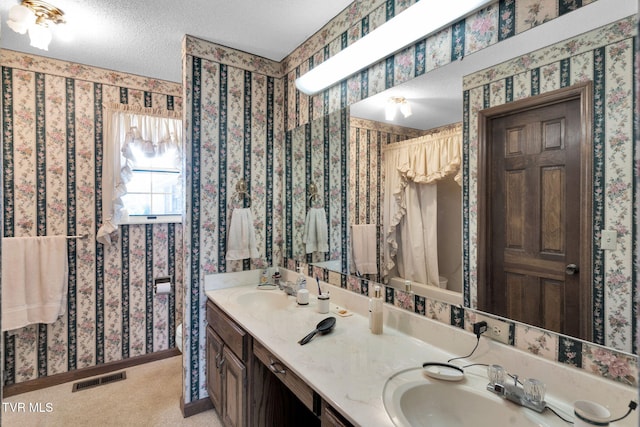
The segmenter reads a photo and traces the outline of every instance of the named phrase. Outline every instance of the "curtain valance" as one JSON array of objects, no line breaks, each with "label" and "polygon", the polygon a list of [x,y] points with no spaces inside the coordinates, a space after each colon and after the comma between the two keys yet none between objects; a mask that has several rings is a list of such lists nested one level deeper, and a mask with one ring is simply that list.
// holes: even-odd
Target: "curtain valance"
[{"label": "curtain valance", "polygon": [[383,147],[383,152],[387,157],[393,152],[395,167],[404,180],[411,181],[421,184],[429,184],[455,173],[455,181],[461,185],[461,161],[462,131],[461,126],[457,126],[402,142]]}]

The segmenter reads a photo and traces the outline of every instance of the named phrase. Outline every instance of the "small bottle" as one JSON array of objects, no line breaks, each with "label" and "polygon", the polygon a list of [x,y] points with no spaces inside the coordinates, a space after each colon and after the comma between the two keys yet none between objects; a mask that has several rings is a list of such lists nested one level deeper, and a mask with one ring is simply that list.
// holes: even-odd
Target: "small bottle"
[{"label": "small bottle", "polygon": [[262,272],[260,282],[261,285],[268,285],[269,283],[269,268],[264,268],[264,269]]},{"label": "small bottle", "polygon": [[383,330],[383,301],[381,293],[381,288],[377,285],[374,289],[374,297],[370,301],[370,329],[373,334],[382,334]]},{"label": "small bottle", "polygon": [[280,284],[281,274],[278,267],[275,267],[275,271],[272,276],[272,281],[274,285],[280,287],[278,288],[282,289],[282,285]]},{"label": "small bottle", "polygon": [[298,268],[299,272],[300,273],[296,283],[297,287],[297,290],[304,289],[306,289],[306,278],[304,274],[303,273],[303,269],[302,267],[301,267]]},{"label": "small bottle", "polygon": [[412,289],[411,281],[409,280],[405,280],[404,282],[405,292],[409,293],[413,292],[412,291],[411,287]]}]

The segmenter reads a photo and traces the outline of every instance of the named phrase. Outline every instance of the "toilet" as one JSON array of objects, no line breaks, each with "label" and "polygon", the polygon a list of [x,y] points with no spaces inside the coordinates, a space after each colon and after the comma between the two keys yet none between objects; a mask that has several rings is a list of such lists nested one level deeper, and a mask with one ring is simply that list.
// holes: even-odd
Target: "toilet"
[{"label": "toilet", "polygon": [[182,352],[183,348],[182,349],[183,343],[183,331],[182,324],[179,324],[176,329],[175,339],[177,348]]}]

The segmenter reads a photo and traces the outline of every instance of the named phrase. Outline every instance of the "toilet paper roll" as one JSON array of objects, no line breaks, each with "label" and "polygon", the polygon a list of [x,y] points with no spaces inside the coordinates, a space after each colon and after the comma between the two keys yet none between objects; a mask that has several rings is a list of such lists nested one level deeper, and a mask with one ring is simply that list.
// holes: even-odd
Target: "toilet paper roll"
[{"label": "toilet paper roll", "polygon": [[172,289],[172,286],[170,282],[166,282],[162,283],[157,283],[156,286],[156,295],[170,294]]}]

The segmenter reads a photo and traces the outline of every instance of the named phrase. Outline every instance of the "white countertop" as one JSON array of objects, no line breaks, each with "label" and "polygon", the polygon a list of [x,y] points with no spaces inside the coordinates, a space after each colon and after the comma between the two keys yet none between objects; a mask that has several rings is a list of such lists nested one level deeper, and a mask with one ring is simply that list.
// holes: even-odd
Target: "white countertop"
[{"label": "white countertop", "polygon": [[[384,406],[382,396],[385,383],[390,376],[404,369],[421,366],[425,361],[445,362],[452,357],[468,354],[476,343],[473,334],[385,304],[385,326],[383,335],[373,335],[368,328],[367,298],[326,284],[331,291],[332,309],[338,304],[348,307],[353,315],[344,318],[334,313],[322,314],[317,312],[315,295],[311,294],[309,306],[297,306],[294,297],[288,296],[281,290],[258,290],[255,284],[230,287],[226,283],[221,288],[205,290],[206,295],[251,335],[276,356],[318,393],[327,402],[355,425],[370,426],[393,426]],[[607,395],[626,407],[624,400],[635,391],[629,387],[620,387],[615,384],[590,375],[577,375],[577,370],[528,356],[519,351],[488,340],[483,340],[473,358],[459,361],[460,366],[473,362],[498,363],[508,367],[510,362],[519,364],[522,374],[533,373],[545,381],[559,380],[547,386],[548,394],[567,397],[560,400],[569,404],[576,399],[590,398],[608,405],[603,399]],[[336,317],[336,326],[330,334],[318,335],[305,346],[298,345],[298,341],[315,328],[316,324],[329,315]],[[464,371],[485,376],[485,367],[472,367]],[[279,309],[267,309],[269,299],[278,302]],[[560,408],[572,415],[571,407],[561,404]],[[583,396],[584,390],[589,390],[589,395]],[[440,348],[427,342],[439,343]],[[630,418],[638,420],[634,413]]]},{"label": "white countertop", "polygon": [[[448,356],[434,347],[386,327],[382,336],[369,333],[367,317],[356,314],[344,318],[333,313],[323,314],[317,313],[315,296],[312,295],[309,306],[298,306],[294,298],[279,290],[257,291],[255,285],[230,288],[206,292],[207,296],[257,340],[282,361],[335,408],[356,425],[373,426],[393,426],[384,408],[382,400],[382,392],[385,382],[390,375],[404,368],[420,365],[428,359],[446,360]],[[254,292],[274,293],[290,302],[286,309],[264,311],[253,305],[251,310],[235,301],[241,295]],[[336,316],[336,324],[333,331],[325,335],[317,335],[308,344],[301,346],[297,342],[315,328],[317,323],[328,316]],[[420,353],[420,358],[406,356]]]}]

